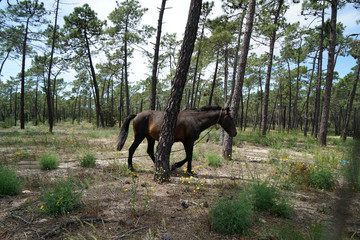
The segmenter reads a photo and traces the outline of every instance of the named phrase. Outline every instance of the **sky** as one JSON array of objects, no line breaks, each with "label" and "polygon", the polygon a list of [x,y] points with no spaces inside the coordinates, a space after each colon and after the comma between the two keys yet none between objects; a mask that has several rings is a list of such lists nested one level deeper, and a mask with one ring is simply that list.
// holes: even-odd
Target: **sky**
[{"label": "sky", "polygon": [[[190,0],[168,0],[166,4],[167,9],[164,14],[162,33],[177,33],[177,37],[181,39],[185,28],[190,2]],[[98,14],[98,18],[102,20],[108,20],[107,17],[112,10],[116,7],[116,0],[61,0],[59,16],[59,25],[63,25],[63,17],[71,13],[75,7],[81,6],[86,3]],[[360,20],[360,11],[353,9],[350,5],[345,8],[338,11],[338,22],[342,22],[346,26],[345,35],[353,33],[360,33],[360,25],[356,24],[356,20]],[[129,78],[131,82],[136,82],[145,78],[152,71],[147,68],[146,58],[140,53],[136,52],[133,59],[129,60],[132,62]],[[139,0],[140,4],[149,9],[143,17],[143,23],[150,25],[156,28],[159,13],[158,10],[161,4],[161,0]],[[342,77],[349,73],[356,64],[355,60],[351,57],[340,57],[337,62],[335,70],[339,72],[339,76]],[[286,17],[289,22],[301,21],[301,24],[308,25],[312,19],[306,21],[303,16],[300,16],[301,8],[301,4],[291,4],[290,9],[286,12]],[[7,61],[4,66],[3,73],[1,77],[2,81],[6,80],[20,72],[21,66],[20,59],[16,61]],[[215,0],[215,5],[213,13],[210,18],[221,14],[221,0]],[[43,0],[47,9],[55,9],[55,0]],[[65,80],[71,81],[75,72],[71,71],[64,75]],[[0,8],[6,8],[6,1],[1,1]],[[149,46],[144,47],[151,52],[153,45],[149,43]],[[280,51],[280,45],[277,43],[275,53]],[[264,49],[254,49],[253,51],[260,53]],[[326,63],[328,55],[324,54],[324,62]],[[30,64],[31,60],[27,59],[27,68]],[[148,42],[155,43],[154,38]],[[319,24],[316,20],[313,24]],[[102,61],[101,57],[96,61]]]}]

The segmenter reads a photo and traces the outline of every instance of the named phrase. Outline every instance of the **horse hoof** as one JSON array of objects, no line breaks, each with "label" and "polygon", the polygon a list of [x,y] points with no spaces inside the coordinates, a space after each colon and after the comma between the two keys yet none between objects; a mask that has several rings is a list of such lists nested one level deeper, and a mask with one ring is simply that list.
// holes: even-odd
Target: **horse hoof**
[{"label": "horse hoof", "polygon": [[187,171],[186,172],[185,174],[188,176],[190,176],[194,177],[198,175],[194,172],[194,170],[189,171],[191,172]]}]

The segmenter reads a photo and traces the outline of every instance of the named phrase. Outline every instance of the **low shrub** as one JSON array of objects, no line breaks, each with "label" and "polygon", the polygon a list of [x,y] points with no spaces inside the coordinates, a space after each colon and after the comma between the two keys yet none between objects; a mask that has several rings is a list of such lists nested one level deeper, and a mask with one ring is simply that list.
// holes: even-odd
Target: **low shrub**
[{"label": "low shrub", "polygon": [[336,182],[334,176],[334,172],[327,168],[321,168],[316,165],[311,167],[309,167],[303,163],[295,163],[291,165],[289,177],[292,182],[303,186],[315,188],[322,189],[329,191],[334,190]]},{"label": "low shrub", "polygon": [[79,161],[80,161],[80,165],[83,167],[94,167],[96,164],[96,157],[95,155],[91,153],[88,153],[86,154],[82,157],[81,157]]},{"label": "low shrub", "polygon": [[217,168],[221,166],[222,158],[222,157],[216,154],[209,153],[208,155],[207,153],[207,161],[209,165],[210,166],[216,168]]},{"label": "low shrub", "polygon": [[251,202],[248,198],[244,192],[237,197],[232,199],[221,199],[215,202],[215,206],[211,209],[209,213],[210,217],[210,221],[212,229],[220,233],[227,234],[245,234],[248,230],[252,223],[253,215],[253,208]]},{"label": "low shrub", "polygon": [[255,210],[262,211],[268,211],[275,215],[287,218],[289,217],[291,212],[292,212],[292,208],[289,203],[287,199],[282,196],[280,191],[274,186],[269,186],[268,182],[264,182],[256,181],[255,183],[251,184],[250,189],[252,203]]},{"label": "low shrub", "polygon": [[50,170],[57,169],[59,164],[59,162],[55,153],[46,153],[42,154],[38,160],[38,161],[40,165],[40,169],[43,170]]},{"label": "low shrub", "polygon": [[78,184],[70,177],[67,179],[61,180],[52,185],[54,186],[44,188],[42,197],[39,199],[44,202],[40,209],[47,215],[55,217],[61,215],[65,215],[81,206],[81,200],[80,198],[82,194],[82,187]]},{"label": "low shrub", "polygon": [[20,193],[21,191],[21,184],[22,184],[21,180],[17,177],[15,172],[9,169],[8,167],[0,165],[0,197],[8,195],[16,195]]},{"label": "low shrub", "polygon": [[314,188],[323,189],[329,191],[334,190],[335,184],[335,179],[334,174],[330,169],[326,168],[318,168],[320,169],[315,168],[311,170],[309,177],[309,182],[310,186]]}]

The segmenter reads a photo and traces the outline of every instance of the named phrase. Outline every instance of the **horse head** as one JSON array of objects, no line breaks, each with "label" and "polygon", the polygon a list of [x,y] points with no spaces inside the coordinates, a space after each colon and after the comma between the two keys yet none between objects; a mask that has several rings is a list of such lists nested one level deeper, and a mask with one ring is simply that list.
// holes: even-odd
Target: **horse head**
[{"label": "horse head", "polygon": [[218,122],[221,126],[231,137],[235,137],[237,134],[237,132],[236,127],[232,118],[230,115],[230,109],[228,108],[224,108],[226,109],[222,109],[220,115],[219,120]]}]

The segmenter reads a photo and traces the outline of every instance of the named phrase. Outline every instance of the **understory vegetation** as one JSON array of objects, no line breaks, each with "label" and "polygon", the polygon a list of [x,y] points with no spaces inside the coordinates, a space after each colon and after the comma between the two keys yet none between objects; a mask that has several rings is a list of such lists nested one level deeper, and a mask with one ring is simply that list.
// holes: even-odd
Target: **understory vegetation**
[{"label": "understory vegetation", "polygon": [[[47,132],[46,126],[30,127],[23,131],[13,128],[0,130],[1,165],[0,170],[0,199],[2,215],[0,221],[9,223],[0,229],[7,232],[8,236],[17,237],[17,228],[22,225],[29,236],[49,234],[60,222],[61,227],[51,234],[72,239],[84,239],[89,236],[95,239],[111,239],[124,234],[132,239],[155,239],[170,234],[173,239],[195,239],[194,234],[203,239],[230,239],[232,235],[249,239],[269,238],[276,239],[321,239],[326,236],[330,218],[336,210],[336,197],[341,189],[349,189],[355,200],[349,206],[353,222],[360,218],[358,197],[360,189],[357,147],[358,141],[349,139],[345,142],[330,138],[328,147],[321,147],[313,143],[312,137],[308,138],[294,132],[271,132],[265,137],[253,131],[240,132],[234,140],[232,161],[221,158],[221,142],[217,136],[221,132],[215,127],[209,135],[194,146],[193,175],[186,175],[186,166],[171,173],[171,183],[158,185],[154,180],[153,163],[146,155],[146,140],[137,150],[134,157],[134,172],[127,170],[127,154],[133,138],[131,130],[123,151],[114,151],[119,128],[98,129],[84,122],[80,124],[61,123],[57,126],[57,130],[53,135]],[[175,144],[171,156],[173,163],[183,159],[182,144]],[[350,227],[343,239],[351,239],[358,236],[357,230]],[[11,208],[8,202],[16,202],[19,207]],[[36,225],[40,220],[47,224]]]}]

